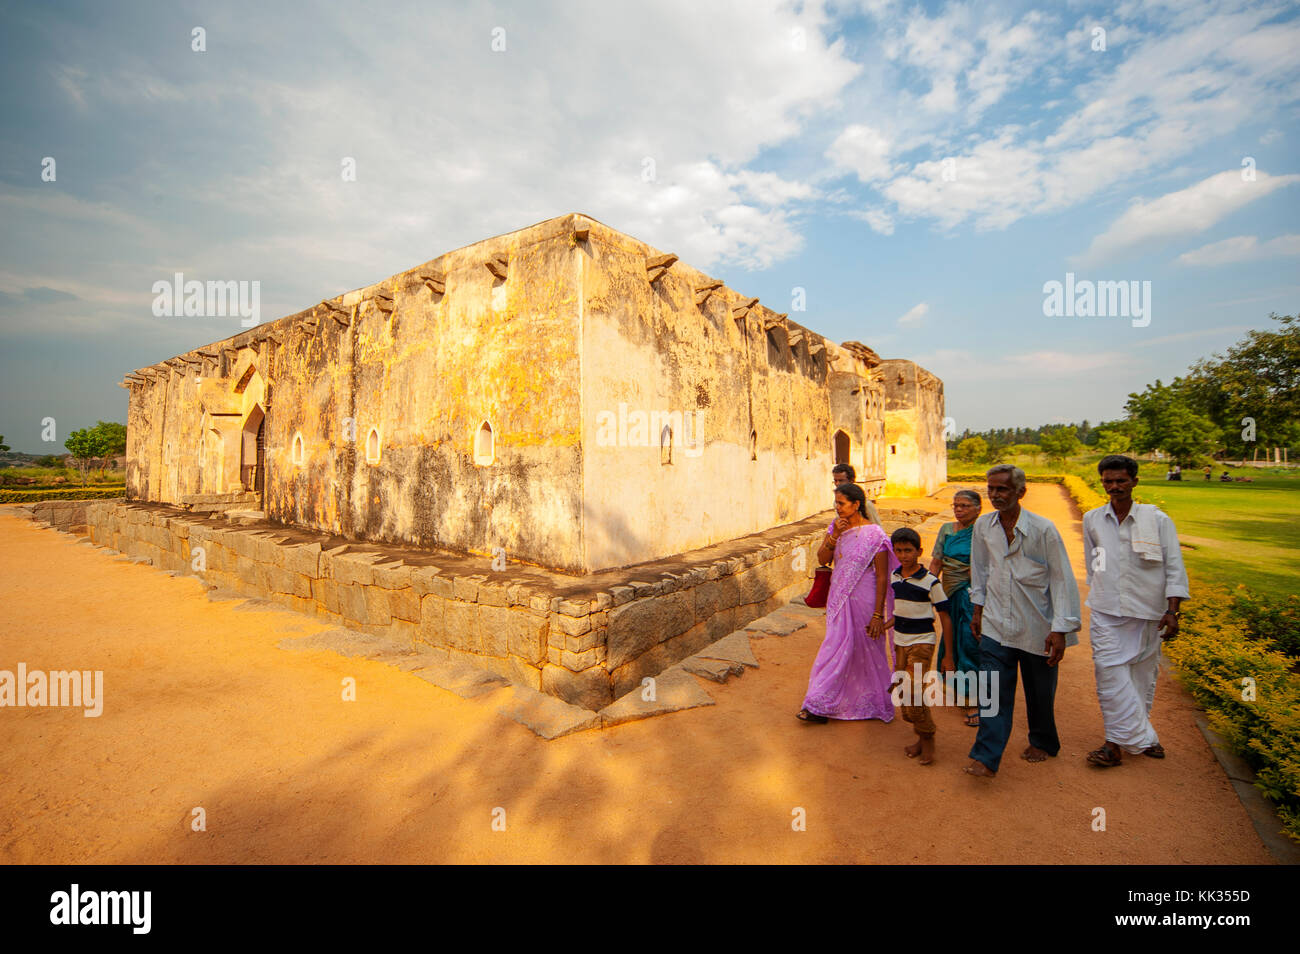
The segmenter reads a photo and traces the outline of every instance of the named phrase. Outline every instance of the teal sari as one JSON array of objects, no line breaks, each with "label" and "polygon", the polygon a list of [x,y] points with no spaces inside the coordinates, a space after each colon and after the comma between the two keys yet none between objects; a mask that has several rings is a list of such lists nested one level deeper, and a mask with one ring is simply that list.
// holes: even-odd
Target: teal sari
[{"label": "teal sari", "polygon": [[[972,609],[969,581],[973,524],[963,529],[956,529],[957,523],[949,523],[942,528],[940,542],[942,550],[944,589],[949,601],[949,610],[955,642],[954,665],[956,673],[970,675],[970,686],[975,686],[979,667],[979,644],[971,632]],[[945,655],[945,640],[940,637],[937,659],[942,660]],[[977,699],[957,699],[959,705],[978,705]],[[955,684],[961,687],[962,681]]]}]

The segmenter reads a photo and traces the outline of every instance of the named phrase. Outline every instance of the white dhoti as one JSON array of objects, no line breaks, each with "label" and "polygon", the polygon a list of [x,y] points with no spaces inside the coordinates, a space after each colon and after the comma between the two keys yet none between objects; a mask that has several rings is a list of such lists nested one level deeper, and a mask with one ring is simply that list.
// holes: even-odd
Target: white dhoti
[{"label": "white dhoti", "polygon": [[1130,754],[1139,753],[1160,741],[1149,719],[1154,699],[1161,642],[1158,632],[1159,621],[1115,616],[1094,611],[1091,615],[1090,634],[1099,703],[1104,720],[1106,739]]}]

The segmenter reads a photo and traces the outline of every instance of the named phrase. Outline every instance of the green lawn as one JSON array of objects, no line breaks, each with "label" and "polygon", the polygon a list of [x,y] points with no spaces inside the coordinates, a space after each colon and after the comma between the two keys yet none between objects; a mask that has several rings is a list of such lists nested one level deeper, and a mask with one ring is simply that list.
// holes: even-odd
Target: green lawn
[{"label": "green lawn", "polygon": [[[1219,469],[1209,484],[1198,474],[1195,479],[1172,482],[1143,473],[1135,498],[1159,506],[1175,521],[1181,541],[1196,548],[1184,548],[1184,559],[1193,582],[1221,584],[1234,589],[1240,583],[1267,595],[1281,598],[1300,590],[1300,476],[1263,475],[1248,483],[1222,483],[1217,480]],[[1231,471],[1239,476],[1248,472],[1244,469]]]}]

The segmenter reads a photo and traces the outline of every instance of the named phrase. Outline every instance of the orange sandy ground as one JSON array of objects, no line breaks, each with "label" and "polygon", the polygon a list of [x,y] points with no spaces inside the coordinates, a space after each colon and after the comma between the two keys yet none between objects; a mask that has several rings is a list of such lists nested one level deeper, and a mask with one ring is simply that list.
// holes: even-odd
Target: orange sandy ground
[{"label": "orange sandy ground", "polygon": [[[74,709],[0,708],[0,860],[6,863],[631,862],[1269,863],[1271,859],[1193,721],[1197,710],[1188,695],[1162,674],[1154,714],[1169,758],[1161,762],[1139,757],[1114,770],[1091,769],[1083,756],[1103,740],[1086,637],[1064,659],[1056,705],[1062,756],[1034,766],[1017,758],[1026,741],[1019,696],[1017,727],[998,778],[985,782],[961,774],[973,733],[954,710],[938,711],[938,760],[926,768],[902,755],[911,733],[903,720],[811,726],[795,721],[823,626],[753,642],[761,667],[723,685],[706,684],[718,704],[548,742],[494,712],[493,694],[467,701],[383,664],[276,648],[281,638],[327,628],[310,617],[208,601],[197,581],[170,577],[0,511],[0,669],[104,669],[106,704],[97,720]],[[1076,567],[1081,566],[1079,524],[1059,487],[1032,484],[1024,505],[1058,522]],[[357,679],[357,702],[341,701],[341,679]],[[190,830],[194,807],[206,809],[206,832]],[[806,831],[791,830],[796,807],[806,812]],[[1092,830],[1096,807],[1106,811],[1106,831]],[[492,829],[495,808],[505,809],[506,831]]]}]

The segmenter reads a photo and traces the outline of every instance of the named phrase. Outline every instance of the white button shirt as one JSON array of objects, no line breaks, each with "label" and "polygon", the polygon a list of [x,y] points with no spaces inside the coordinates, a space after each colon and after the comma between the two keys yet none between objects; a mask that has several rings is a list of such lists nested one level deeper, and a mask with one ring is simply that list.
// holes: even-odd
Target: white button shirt
[{"label": "white button shirt", "polygon": [[1117,518],[1110,503],[1089,511],[1083,516],[1083,533],[1089,590],[1086,605],[1092,610],[1116,616],[1150,620],[1159,620],[1167,610],[1169,597],[1189,598],[1188,582],[1173,521],[1162,511],[1156,511],[1162,562],[1146,560],[1132,549],[1132,533],[1135,521],[1132,509],[1121,523]]},{"label": "white button shirt", "polygon": [[1045,642],[1050,632],[1063,632],[1066,646],[1077,645],[1081,619],[1079,592],[1062,539],[1052,522],[1022,508],[1009,545],[996,511],[976,518],[972,536],[970,597],[972,604],[983,607],[982,632],[1003,645],[1046,657]]}]

